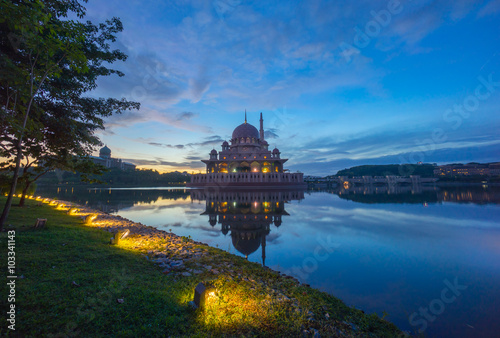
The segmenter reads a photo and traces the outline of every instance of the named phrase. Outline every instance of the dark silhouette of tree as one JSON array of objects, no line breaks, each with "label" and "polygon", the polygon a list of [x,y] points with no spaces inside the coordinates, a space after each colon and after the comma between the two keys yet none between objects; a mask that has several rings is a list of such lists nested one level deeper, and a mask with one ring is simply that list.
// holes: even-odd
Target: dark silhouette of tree
[{"label": "dark silhouette of tree", "polygon": [[94,131],[104,128],[103,118],[126,110],[139,108],[139,104],[122,99],[85,97],[84,94],[96,88],[98,77],[114,74],[124,76],[121,72],[106,67],[105,64],[126,60],[126,54],[110,48],[110,43],[115,41],[117,33],[123,29],[120,19],[114,18],[98,25],[74,20],[67,20],[67,15],[74,12],[81,20],[85,14],[85,8],[77,1],[48,0],[44,1],[14,1],[0,0],[0,37],[0,156],[7,159],[1,166],[12,170],[12,181],[9,194],[0,221],[1,230],[9,212],[21,170],[21,163],[24,158],[28,167],[22,173],[24,183],[29,185],[44,172],[54,169],[98,171],[88,160],[88,156],[100,142]]}]

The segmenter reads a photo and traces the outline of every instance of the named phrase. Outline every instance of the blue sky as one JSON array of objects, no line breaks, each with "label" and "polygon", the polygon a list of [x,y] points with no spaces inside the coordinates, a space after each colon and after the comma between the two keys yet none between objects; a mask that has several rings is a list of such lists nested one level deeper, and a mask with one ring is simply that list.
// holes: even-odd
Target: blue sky
[{"label": "blue sky", "polygon": [[100,137],[112,150],[113,156],[126,159],[142,168],[154,168],[160,171],[186,170],[193,173],[203,169],[202,160],[214,146],[218,150],[223,140],[229,140],[233,129],[243,122],[244,109],[248,110],[248,121],[258,127],[259,112],[263,113],[267,139],[272,147],[277,146],[288,161],[288,168],[315,175],[335,174],[337,170],[361,164],[414,163],[419,161],[440,163],[477,161],[484,162],[500,161],[500,1],[443,0],[439,1],[265,1],[224,0],[208,1],[137,1],[125,0],[91,1],[87,5],[88,19],[97,22],[116,16],[122,20],[124,29],[114,46],[130,56],[125,63],[113,65],[127,74],[124,78],[110,77],[101,80],[94,95],[120,97],[141,102],[141,110],[110,117]]}]

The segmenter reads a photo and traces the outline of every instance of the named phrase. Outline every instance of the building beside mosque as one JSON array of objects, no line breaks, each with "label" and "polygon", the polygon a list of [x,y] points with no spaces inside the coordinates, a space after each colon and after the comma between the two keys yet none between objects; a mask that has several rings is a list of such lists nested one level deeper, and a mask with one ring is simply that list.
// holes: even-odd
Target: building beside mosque
[{"label": "building beside mosque", "polygon": [[302,173],[291,173],[283,166],[288,159],[281,158],[281,153],[277,147],[270,151],[268,142],[264,139],[264,130],[262,112],[260,116],[260,130],[247,122],[247,117],[245,112],[245,122],[234,129],[230,143],[224,141],[221,146],[223,150],[219,151],[213,149],[209,154],[209,159],[201,161],[206,164],[206,174],[195,174],[191,176],[191,182],[186,186],[197,187],[215,186],[220,187],[305,187]]},{"label": "building beside mosque", "polygon": [[100,149],[99,156],[100,157],[90,156],[94,163],[102,165],[108,168],[118,168],[122,170],[135,170],[136,166],[134,164],[122,161],[122,159],[112,158],[111,155],[111,149],[105,146]]}]

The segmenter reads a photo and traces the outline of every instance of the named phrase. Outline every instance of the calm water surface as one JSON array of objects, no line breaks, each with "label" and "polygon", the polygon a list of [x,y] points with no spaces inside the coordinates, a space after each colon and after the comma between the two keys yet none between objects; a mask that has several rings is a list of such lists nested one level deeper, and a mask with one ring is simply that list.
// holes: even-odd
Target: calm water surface
[{"label": "calm water surface", "polygon": [[83,203],[137,221],[201,241],[295,276],[303,282],[325,291],[368,313],[375,312],[393,322],[402,329],[414,332],[421,330],[430,337],[496,337],[500,331],[500,187],[486,187],[439,188],[433,187],[399,187],[389,190],[385,187],[316,191],[246,192],[238,191],[218,193],[207,191],[165,188],[101,189],[40,187],[37,194]]}]

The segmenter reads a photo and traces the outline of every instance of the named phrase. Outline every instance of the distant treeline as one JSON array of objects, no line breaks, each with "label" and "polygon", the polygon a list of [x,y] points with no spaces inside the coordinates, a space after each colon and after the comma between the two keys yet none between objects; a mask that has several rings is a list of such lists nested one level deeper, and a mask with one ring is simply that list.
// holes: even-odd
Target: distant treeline
[{"label": "distant treeline", "polygon": [[435,168],[435,166],[431,164],[425,164],[415,165],[405,164],[403,165],[363,165],[341,170],[337,172],[336,176],[345,176],[349,177],[360,176],[384,176],[391,175],[407,177],[411,175],[418,175],[422,177],[434,177],[433,171]]},{"label": "distant treeline", "polygon": [[172,172],[160,174],[158,171],[149,169],[123,170],[116,168],[111,168],[101,176],[92,176],[90,182],[82,182],[80,175],[81,174],[62,171],[54,171],[48,173],[36,182],[40,185],[64,184],[79,185],[86,185],[90,184],[94,185],[99,184],[114,186],[163,186],[171,184],[176,184],[181,185],[190,180],[190,177],[178,172]]}]

